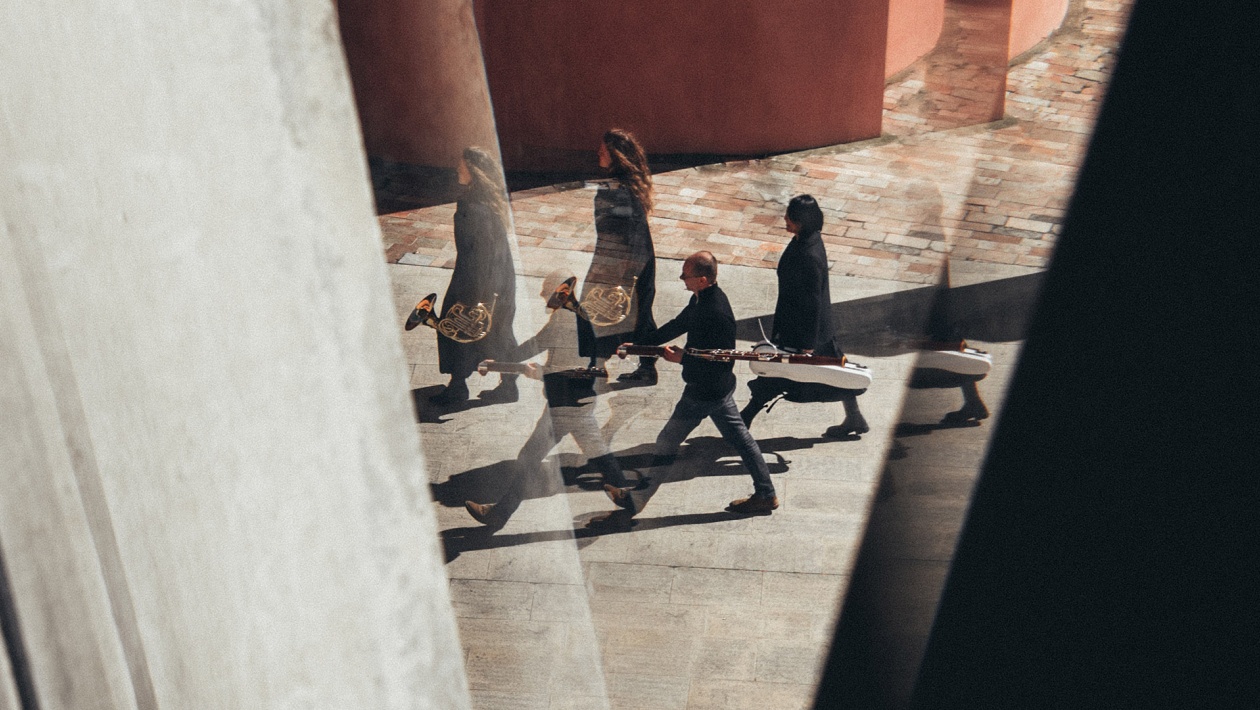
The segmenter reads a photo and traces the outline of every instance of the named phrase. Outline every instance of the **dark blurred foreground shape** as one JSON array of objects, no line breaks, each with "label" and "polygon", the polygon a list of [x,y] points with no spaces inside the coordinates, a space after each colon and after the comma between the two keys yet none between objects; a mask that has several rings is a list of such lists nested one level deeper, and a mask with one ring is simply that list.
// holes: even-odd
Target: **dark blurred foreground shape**
[{"label": "dark blurred foreground shape", "polygon": [[1138,0],[1058,247],[962,531],[910,698],[894,692],[913,671],[879,664],[896,633],[895,600],[870,595],[870,584],[889,560],[877,537],[865,540],[817,698],[817,708],[1260,708],[1258,504],[1256,381],[1247,342],[1255,330],[1260,146],[1255,123],[1260,107],[1260,53],[1255,37],[1260,11],[1253,2]]}]

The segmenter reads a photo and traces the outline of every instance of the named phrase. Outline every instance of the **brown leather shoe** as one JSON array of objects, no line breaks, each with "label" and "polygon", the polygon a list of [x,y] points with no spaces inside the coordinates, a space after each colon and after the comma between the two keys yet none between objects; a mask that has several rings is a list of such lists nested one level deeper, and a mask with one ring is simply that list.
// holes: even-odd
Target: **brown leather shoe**
[{"label": "brown leather shoe", "polygon": [[727,510],[734,513],[752,515],[768,515],[779,506],[776,496],[764,496],[755,494],[751,497],[736,500],[731,502]]},{"label": "brown leather shoe", "polygon": [[465,501],[464,505],[468,513],[478,522],[484,525],[493,526],[501,525],[501,522],[496,519],[493,514],[494,504],[483,504],[472,501]]}]

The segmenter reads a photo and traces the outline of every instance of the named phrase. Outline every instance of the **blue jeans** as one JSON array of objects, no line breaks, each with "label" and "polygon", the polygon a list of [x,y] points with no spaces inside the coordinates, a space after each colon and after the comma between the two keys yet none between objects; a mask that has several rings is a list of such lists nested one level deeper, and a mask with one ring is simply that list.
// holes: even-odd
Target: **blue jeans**
[{"label": "blue jeans", "polygon": [[753,479],[755,494],[762,496],[775,496],[775,490],[764,458],[756,442],[750,434],[742,419],[730,393],[718,400],[707,400],[694,397],[685,389],[673,412],[656,440],[653,466],[665,465],[672,462],[682,444],[691,432],[707,417],[712,420],[722,437],[734,446]]}]

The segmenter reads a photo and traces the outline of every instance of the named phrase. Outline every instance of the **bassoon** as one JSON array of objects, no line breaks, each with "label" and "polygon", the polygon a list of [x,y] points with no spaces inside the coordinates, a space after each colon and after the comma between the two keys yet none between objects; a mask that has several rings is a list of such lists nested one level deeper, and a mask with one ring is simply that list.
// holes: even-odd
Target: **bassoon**
[{"label": "bassoon", "polygon": [[[844,355],[839,357],[818,355],[810,353],[792,353],[781,351],[773,352],[726,349],[708,349],[686,348],[684,353],[701,359],[720,362],[730,362],[738,360],[767,363],[842,367],[849,363]],[[617,348],[617,354],[621,359],[631,355],[640,356],[662,356],[666,349],[660,346],[624,345]]]}]

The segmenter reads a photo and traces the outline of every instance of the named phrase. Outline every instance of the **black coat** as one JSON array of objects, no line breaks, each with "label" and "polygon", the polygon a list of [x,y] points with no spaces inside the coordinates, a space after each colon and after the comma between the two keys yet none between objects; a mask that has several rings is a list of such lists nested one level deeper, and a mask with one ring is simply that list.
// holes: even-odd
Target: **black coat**
[{"label": "black coat", "polygon": [[777,267],[778,295],[774,316],[771,339],[777,346],[799,350],[812,350],[821,355],[838,355],[831,318],[831,303],[826,250],[819,231],[805,235],[799,235],[791,241],[782,254]]},{"label": "black coat", "polygon": [[459,302],[469,309],[480,302],[489,307],[497,295],[497,302],[493,311],[491,329],[485,338],[473,343],[460,343],[438,334],[439,369],[443,373],[466,377],[471,374],[482,359],[500,359],[517,344],[513,329],[516,278],[506,228],[499,216],[489,206],[468,200],[459,200],[454,219],[454,234],[457,258],[449,286],[443,298],[441,315],[445,317],[453,304]]},{"label": "black coat", "polygon": [[583,284],[582,299],[593,286],[620,286],[633,296],[630,315],[614,326],[597,327],[582,319],[578,325],[579,353],[581,357],[609,357],[621,343],[634,340],[636,335],[653,331],[656,325],[652,312],[655,293],[655,255],[646,213],[642,205],[629,189],[614,180],[598,189],[594,202],[596,241],[591,264]]},{"label": "black coat", "polygon": [[[771,339],[777,346],[799,350],[812,350],[818,355],[837,356],[843,354],[835,341],[832,322],[828,267],[825,246],[819,232],[795,237],[784,251],[777,266],[778,296],[773,322]],[[767,401],[781,393],[791,402],[821,402],[840,401],[865,391],[842,390],[822,384],[796,382],[784,378],[758,377],[748,383],[754,399]]]}]

